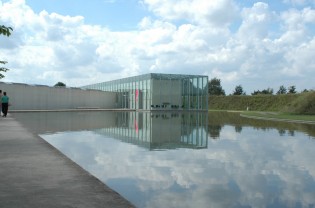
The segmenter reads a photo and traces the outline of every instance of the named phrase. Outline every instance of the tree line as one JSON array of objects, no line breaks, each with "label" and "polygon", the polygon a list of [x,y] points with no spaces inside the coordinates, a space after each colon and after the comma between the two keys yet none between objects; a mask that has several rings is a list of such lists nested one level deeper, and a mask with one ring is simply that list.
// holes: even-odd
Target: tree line
[{"label": "tree line", "polygon": [[[225,90],[224,90],[221,85],[221,80],[217,78],[214,78],[210,80],[208,84],[208,91],[209,95],[221,95],[225,96]],[[296,88],[294,85],[287,87],[287,88],[283,85],[281,85],[276,93],[277,95],[284,94],[295,94],[297,93]],[[272,95],[274,94],[274,90],[271,88],[266,88],[268,89],[258,90],[253,90],[255,91],[250,94],[253,95],[262,95],[260,94],[268,95]],[[231,95],[246,95],[246,93],[243,89],[242,85],[237,85]],[[306,89],[302,92],[307,92],[310,91]]]}]

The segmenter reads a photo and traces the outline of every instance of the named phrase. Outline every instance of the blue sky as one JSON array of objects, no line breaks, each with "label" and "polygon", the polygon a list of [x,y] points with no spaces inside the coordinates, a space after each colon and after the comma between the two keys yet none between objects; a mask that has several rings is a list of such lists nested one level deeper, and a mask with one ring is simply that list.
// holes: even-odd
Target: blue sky
[{"label": "blue sky", "polygon": [[84,16],[85,22],[87,24],[101,25],[106,26],[114,30],[125,30],[136,29],[138,22],[144,17],[142,16],[150,15],[144,6],[136,0],[91,0],[89,1],[79,0],[26,0],[27,4],[32,7],[35,12],[39,12],[45,10],[50,13],[55,12],[63,15],[78,16]]},{"label": "blue sky", "polygon": [[270,87],[277,91],[281,85],[288,87],[294,85],[300,90],[307,89],[315,89],[315,60],[312,56],[315,52],[315,0],[281,0],[277,1],[233,0],[108,0],[93,0],[89,1],[75,0],[2,0],[0,6],[0,23],[15,28],[11,38],[0,37],[0,58],[9,62],[6,66],[11,69],[2,81],[52,85],[61,80],[69,86],[78,86],[147,73],[171,73],[208,75],[210,79],[215,77],[221,79],[221,83],[227,94],[232,93],[236,85],[242,85],[247,93]]}]

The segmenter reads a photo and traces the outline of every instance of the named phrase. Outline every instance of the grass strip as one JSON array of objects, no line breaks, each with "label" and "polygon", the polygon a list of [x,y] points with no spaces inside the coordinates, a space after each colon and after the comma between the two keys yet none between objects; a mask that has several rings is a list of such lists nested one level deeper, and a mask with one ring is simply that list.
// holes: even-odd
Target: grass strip
[{"label": "grass strip", "polygon": [[241,115],[249,117],[254,117],[270,119],[274,119],[288,121],[293,121],[291,122],[298,121],[307,122],[311,123],[315,123],[315,116],[313,115],[300,115],[284,113],[272,112],[253,111],[245,111],[241,112]]}]

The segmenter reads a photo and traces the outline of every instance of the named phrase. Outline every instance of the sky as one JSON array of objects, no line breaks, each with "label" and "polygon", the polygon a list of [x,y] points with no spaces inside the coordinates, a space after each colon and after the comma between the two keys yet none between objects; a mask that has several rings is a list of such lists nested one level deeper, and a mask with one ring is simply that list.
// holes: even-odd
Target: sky
[{"label": "sky", "polygon": [[9,61],[5,66],[10,69],[1,81],[32,84],[41,84],[51,86],[61,81],[70,87],[75,87],[149,73],[207,75],[209,79],[218,78],[227,95],[233,93],[236,86],[241,85],[248,95],[256,90],[271,88],[276,92],[280,86],[296,86],[297,91],[315,89],[315,0],[268,0],[264,1],[246,0],[73,0],[0,0],[0,25],[11,26],[14,30],[10,37],[0,36],[0,60]]}]

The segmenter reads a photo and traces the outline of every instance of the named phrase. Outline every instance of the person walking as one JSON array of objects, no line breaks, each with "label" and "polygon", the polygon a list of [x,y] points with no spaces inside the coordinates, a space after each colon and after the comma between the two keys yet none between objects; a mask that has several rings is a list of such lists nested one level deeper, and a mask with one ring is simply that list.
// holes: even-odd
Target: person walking
[{"label": "person walking", "polygon": [[1,116],[2,108],[2,98],[1,100],[2,96],[2,90],[0,90],[0,110],[1,108],[0,112],[0,116]]},{"label": "person walking", "polygon": [[1,97],[2,105],[2,109],[3,117],[6,117],[7,116],[9,101],[9,97],[8,97],[6,92],[3,92],[3,96]]}]

